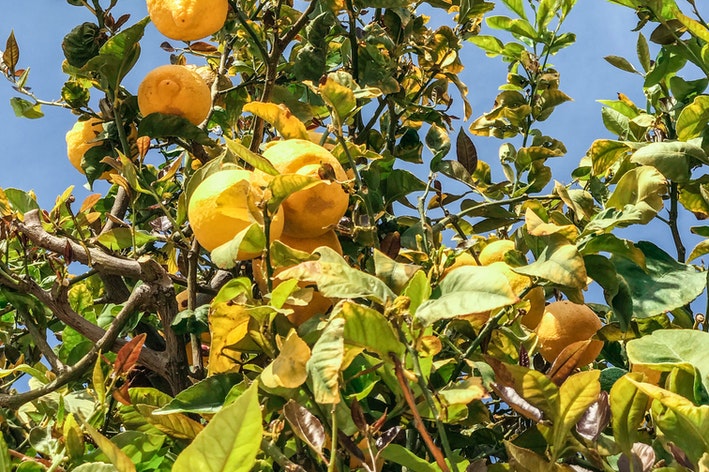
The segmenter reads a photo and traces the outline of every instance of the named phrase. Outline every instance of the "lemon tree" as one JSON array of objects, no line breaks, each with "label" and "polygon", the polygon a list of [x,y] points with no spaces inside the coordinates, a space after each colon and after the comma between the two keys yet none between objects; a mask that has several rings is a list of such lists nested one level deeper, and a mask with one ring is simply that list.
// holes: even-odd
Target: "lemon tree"
[{"label": "lemon tree", "polygon": [[[66,83],[56,85],[60,100],[43,100],[34,93],[29,65],[20,62],[23,39],[10,34],[0,58],[0,70],[17,94],[10,103],[19,116],[36,119],[51,105],[71,110],[78,123],[66,134],[68,164],[80,170],[51,208],[41,208],[33,191],[0,188],[0,470],[135,471],[201,470],[218,471],[700,471],[709,468],[709,373],[705,352],[709,337],[704,305],[708,274],[699,260],[709,252],[709,229],[689,221],[707,219],[709,31],[697,2],[615,1],[639,14],[632,40],[638,57],[606,56],[608,63],[634,75],[647,103],[634,104],[630,90],[600,101],[608,136],[598,136],[570,175],[552,168],[552,160],[570,159],[550,117],[570,99],[551,58],[575,43],[566,21],[577,3],[573,0],[493,1],[323,0],[261,3],[236,0],[147,0],[149,17],[138,19],[122,14],[128,0],[67,1],[86,17],[61,39]],[[507,66],[491,108],[474,116],[462,74],[465,49],[475,47]],[[142,39],[147,28],[156,28],[171,56],[134,87],[125,78],[152,48]],[[500,139],[498,159],[477,153],[475,141]],[[77,201],[75,185],[94,186],[107,189]],[[662,247],[648,240],[665,231],[672,244]]]}]

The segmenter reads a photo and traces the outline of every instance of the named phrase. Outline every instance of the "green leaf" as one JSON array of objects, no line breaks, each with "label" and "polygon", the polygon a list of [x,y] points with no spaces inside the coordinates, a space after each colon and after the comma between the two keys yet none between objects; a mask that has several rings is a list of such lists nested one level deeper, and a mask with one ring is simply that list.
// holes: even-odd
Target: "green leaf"
[{"label": "green leaf", "polygon": [[135,472],[136,468],[130,458],[114,443],[92,427],[89,423],[85,423],[84,427],[99,448],[116,468],[120,472]]},{"label": "green leaf", "polygon": [[490,28],[507,31],[514,35],[520,36],[535,40],[537,39],[537,32],[531,24],[525,19],[514,19],[504,16],[492,16],[485,19]]},{"label": "green leaf", "polygon": [[312,349],[311,356],[307,363],[306,367],[312,382],[313,394],[316,402],[322,404],[336,404],[340,402],[339,384],[340,372],[345,352],[344,343],[345,318],[335,318],[330,320]]},{"label": "green leaf", "polygon": [[[164,435],[146,433],[138,431],[124,431],[112,437],[112,442],[116,444],[130,459],[134,464],[139,465],[150,463],[157,457],[166,439]],[[104,460],[99,455],[95,460]]]},{"label": "green leaf", "polygon": [[709,359],[704,351],[697,347],[709,345],[709,333],[690,329],[655,330],[651,335],[629,341],[626,345],[628,360],[634,365],[644,365],[660,371],[670,371],[677,367],[688,372],[694,376],[694,390],[695,400],[699,402],[709,402]]},{"label": "green leaf", "polygon": [[275,176],[279,174],[278,170],[273,166],[269,160],[262,156],[251,151],[239,142],[225,136],[224,138],[228,149],[237,156],[253,167],[269,175]]},{"label": "green leaf", "polygon": [[667,182],[664,176],[654,167],[646,166],[641,166],[626,172],[620,179],[606,203],[606,208],[614,208],[618,210],[626,210],[629,206],[640,213],[640,223],[645,224],[652,220],[659,211],[664,207],[663,196],[667,191]]},{"label": "green leaf", "polygon": [[74,67],[80,68],[84,66],[89,60],[98,55],[103,38],[101,28],[96,24],[88,22],[84,22],[74,28],[63,38],[62,45],[63,54],[69,64]]},{"label": "green leaf", "polygon": [[342,305],[338,315],[344,318],[345,322],[343,335],[345,343],[377,353],[383,361],[390,361],[390,353],[395,353],[399,359],[403,356],[406,347],[400,341],[398,336],[387,319],[380,313],[370,308],[348,301]]},{"label": "green leaf", "polygon": [[101,87],[106,91],[111,90],[117,92],[122,80],[136,63],[140,54],[140,46],[139,42],[143,35],[145,28],[150,20],[148,16],[130,27],[111,37],[101,46],[98,55],[88,60],[81,70],[88,72],[96,72],[101,78]]},{"label": "green leaf", "polygon": [[603,252],[607,252],[615,256],[625,258],[631,261],[640,267],[645,269],[645,255],[632,241],[619,238],[615,235],[611,233],[595,235],[589,237],[579,244],[579,252],[584,256]]},{"label": "green leaf", "polygon": [[636,48],[639,62],[644,71],[647,72],[651,69],[651,60],[649,46],[647,41],[644,35],[639,31],[638,38]]},{"label": "green leaf", "polygon": [[203,145],[213,145],[214,143],[205,131],[196,126],[185,118],[177,115],[158,113],[152,113],[142,118],[138,128],[138,134],[141,136],[147,136],[151,138],[177,137],[196,142]]},{"label": "green leaf", "polygon": [[571,376],[566,379],[559,389],[559,418],[554,424],[554,450],[559,450],[563,445],[572,428],[576,425],[583,415],[592,404],[597,401],[601,390],[601,386],[599,382],[600,374],[600,370],[589,370],[591,371],[580,372]]},{"label": "green leaf", "polygon": [[231,388],[243,380],[243,375],[235,373],[225,373],[213,375],[197,383],[178,393],[176,397],[163,407],[153,411],[153,415],[160,415],[172,413],[179,413],[183,412],[205,414],[213,414],[220,411]]},{"label": "green leaf", "polygon": [[253,256],[253,254],[259,254],[265,250],[266,244],[266,237],[263,228],[258,223],[254,223],[238,233],[232,240],[219,246],[212,251],[210,255],[213,262],[221,269],[230,269],[236,266],[239,260],[239,254],[247,254]]},{"label": "green leaf", "polygon": [[526,19],[526,16],[523,3],[523,0],[502,0],[503,5],[504,4],[521,18]]},{"label": "green leaf", "polygon": [[705,95],[698,95],[693,102],[682,109],[676,123],[677,138],[681,141],[687,141],[693,138],[702,136],[706,128],[709,121],[709,96]]},{"label": "green leaf", "polygon": [[645,255],[646,270],[625,258],[612,258],[617,272],[625,281],[631,290],[633,302],[633,310],[635,318],[648,318],[688,304],[700,295],[706,287],[706,273],[698,270],[693,266],[682,264],[650,242],[641,241],[635,244]]},{"label": "green leaf", "polygon": [[515,272],[532,277],[538,277],[564,287],[583,289],[586,285],[587,276],[583,258],[579,253],[575,245],[570,243],[560,235],[554,235],[546,238],[548,242],[535,262],[529,265],[514,268]]},{"label": "green leaf", "polygon": [[[76,472],[116,472],[117,470],[114,465],[100,462],[83,463],[71,471]],[[18,467],[17,472],[23,472]]]},{"label": "green leaf", "polygon": [[706,163],[707,157],[702,148],[689,143],[666,141],[662,142],[651,143],[642,147],[633,153],[630,160],[635,163],[654,167],[659,171],[668,179],[679,183],[683,183],[689,180],[691,172],[691,158]]},{"label": "green leaf", "polygon": [[440,297],[424,301],[416,312],[416,320],[425,327],[439,320],[448,319],[467,314],[489,311],[513,304],[518,301],[517,295],[513,292],[507,277],[495,267],[483,266],[462,266],[448,273],[439,286]]},{"label": "green leaf", "polygon": [[135,243],[135,249],[157,240],[156,237],[144,231],[122,227],[120,228],[115,228],[99,235],[95,240],[112,251],[120,251],[124,249],[133,248]]},{"label": "green leaf", "polygon": [[33,103],[27,100],[17,97],[12,97],[10,100],[10,104],[14,112],[17,117],[22,117],[32,119],[42,118],[44,114],[41,110],[41,105],[38,103]]},{"label": "green leaf", "polygon": [[603,58],[612,65],[617,68],[624,71],[634,73],[639,73],[631,63],[626,59],[622,57],[618,56],[611,55]]},{"label": "green leaf", "polygon": [[313,251],[321,257],[317,260],[303,262],[278,274],[278,278],[282,280],[293,278],[303,281],[316,283],[320,292],[326,297],[335,298],[366,298],[381,304],[394,300],[396,296],[386,284],[374,276],[353,268],[333,249],[324,246]]},{"label": "green leaf", "polygon": [[673,13],[676,19],[680,21],[687,29],[694,36],[700,39],[706,43],[709,42],[709,30],[708,28],[692,18],[685,15],[675,6],[673,9]]},{"label": "green leaf", "polygon": [[598,176],[603,175],[622,157],[630,151],[630,147],[623,142],[610,140],[597,140],[592,143],[591,148],[587,151],[587,155],[591,158],[593,174]]},{"label": "green leaf", "polygon": [[429,463],[422,458],[418,456],[412,451],[401,445],[393,443],[391,444],[381,451],[380,455],[383,459],[405,467],[412,472],[438,472],[440,469],[433,464]]},{"label": "green leaf", "polygon": [[340,71],[335,73],[330,73],[323,84],[318,88],[322,98],[331,110],[334,125],[339,131],[346,121],[355,110],[357,106],[357,101],[354,93],[352,87],[354,83],[352,76],[344,71]]},{"label": "green leaf", "polygon": [[373,250],[373,257],[375,269],[375,275],[396,293],[400,293],[414,275],[422,268],[417,265],[397,262],[386,255],[377,249]]},{"label": "green leaf", "polygon": [[263,431],[261,411],[258,399],[258,382],[254,382],[250,387],[231,404],[224,408],[216,414],[202,432],[198,435],[190,445],[180,453],[172,468],[173,472],[193,472],[197,471],[216,472],[249,472],[255,463],[263,435]]},{"label": "green leaf", "polygon": [[559,390],[555,384],[545,375],[540,372],[516,365],[510,364],[502,364],[502,372],[499,367],[494,364],[496,382],[507,384],[513,387],[516,392],[532,405],[538,408],[544,413],[544,419],[549,420],[553,423],[560,421],[560,405]]},{"label": "green leaf", "polygon": [[276,175],[269,183],[268,187],[271,192],[272,197],[268,200],[268,209],[271,213],[275,212],[284,200],[294,193],[302,190],[310,188],[322,182],[322,180],[316,177],[297,174],[285,174],[281,175]]},{"label": "green leaf", "polygon": [[648,401],[648,396],[637,390],[631,379],[640,378],[642,374],[628,374],[616,380],[610,391],[610,398],[611,420],[613,428],[613,434],[616,441],[624,452],[628,453],[638,437],[638,428],[644,419],[645,414]]},{"label": "green leaf", "polygon": [[3,435],[0,435],[0,472],[12,472],[12,463],[9,454],[9,450],[6,442]]},{"label": "green leaf", "polygon": [[654,424],[662,433],[666,439],[673,442],[683,450],[693,464],[697,464],[701,458],[709,449],[709,405],[696,406],[689,400],[679,395],[651,384],[639,382],[633,379],[629,379],[636,388],[654,400],[652,407],[652,415]]},{"label": "green leaf", "polygon": [[504,50],[504,44],[497,38],[493,36],[483,35],[473,36],[466,39],[470,42],[474,44],[484,51],[485,51],[488,57],[494,57],[501,54]]}]

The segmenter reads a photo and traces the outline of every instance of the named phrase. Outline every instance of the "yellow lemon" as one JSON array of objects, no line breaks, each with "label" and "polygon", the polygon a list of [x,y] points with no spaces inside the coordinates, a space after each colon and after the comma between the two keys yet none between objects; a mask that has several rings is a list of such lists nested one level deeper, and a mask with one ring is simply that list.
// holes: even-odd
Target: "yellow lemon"
[{"label": "yellow lemon", "polygon": [[[552,363],[562,350],[572,343],[591,339],[603,325],[596,314],[587,306],[565,300],[554,302],[547,305],[541,320],[535,330],[539,340],[539,351],[543,358]],[[577,365],[585,365],[595,360],[603,347],[603,342],[598,340],[592,340],[579,360]]]},{"label": "yellow lemon", "polygon": [[223,27],[228,13],[228,0],[147,0],[148,13],[153,23],[160,33],[172,39],[184,41],[190,41],[204,38],[215,33]]},{"label": "yellow lemon", "polygon": [[[91,118],[84,121],[78,121],[66,134],[67,153],[69,161],[77,170],[83,174],[85,173],[81,165],[84,154],[90,149],[94,147],[102,144],[101,141],[96,141],[97,137],[103,130],[102,121],[96,118]],[[107,179],[111,172],[107,171],[101,175],[100,179]]]},{"label": "yellow lemon", "polygon": [[[349,195],[337,181],[344,181],[348,179],[345,170],[336,158],[324,148],[306,140],[292,139],[277,142],[266,149],[264,155],[281,174],[297,174],[322,178],[322,182],[314,186],[297,192],[289,196],[282,204],[285,215],[285,224],[283,233],[289,236],[299,238],[313,238],[324,234],[338,223],[345,213],[349,202]],[[330,173],[335,181],[327,180]]]},{"label": "yellow lemon", "polygon": [[199,74],[187,67],[178,65],[162,65],[149,72],[140,84],[138,90],[138,105],[143,117],[157,112],[161,113],[182,116],[197,126],[208,116],[211,106],[211,91]]},{"label": "yellow lemon", "polygon": [[516,249],[513,241],[509,240],[496,240],[486,245],[480,252],[478,257],[480,261],[481,265],[489,265],[496,262],[505,262],[504,255],[508,251]]},{"label": "yellow lemon", "polygon": [[[188,206],[188,218],[195,236],[202,247],[209,251],[231,240],[240,232],[254,223],[264,224],[263,213],[256,203],[262,198],[261,189],[252,182],[253,174],[249,171],[237,168],[230,168],[212,174],[199,184],[190,198]],[[279,237],[283,228],[283,218],[281,210],[272,219],[270,226],[270,240]],[[236,256],[240,261],[257,257],[259,253],[246,253],[242,251]]]}]

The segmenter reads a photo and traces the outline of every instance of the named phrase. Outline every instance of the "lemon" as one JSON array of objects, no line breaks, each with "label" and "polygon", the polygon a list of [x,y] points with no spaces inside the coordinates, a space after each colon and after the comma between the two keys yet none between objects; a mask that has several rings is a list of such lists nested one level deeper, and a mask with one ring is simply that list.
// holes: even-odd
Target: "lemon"
[{"label": "lemon", "polygon": [[[290,195],[282,204],[285,216],[284,234],[298,238],[313,238],[324,234],[338,223],[345,213],[349,202],[349,196],[339,182],[323,179],[321,183]],[[335,181],[347,181],[347,174],[337,159],[326,149],[309,141],[300,139],[292,139],[277,142],[266,149],[263,155],[268,159],[281,174],[297,174],[323,178],[323,174],[332,173]]]},{"label": "lemon", "polygon": [[513,241],[509,240],[496,240],[486,245],[480,252],[478,257],[480,261],[481,265],[489,265],[496,262],[505,262],[504,256],[506,252],[516,249]]},{"label": "lemon", "polygon": [[[103,128],[102,121],[96,118],[89,118],[91,119],[76,122],[71,129],[66,134],[67,154],[70,162],[80,173],[84,174],[85,172],[81,165],[84,154],[93,147],[101,145],[102,141],[96,141],[98,135],[103,132]],[[107,179],[111,172],[107,171],[101,175],[100,179]]]},{"label": "lemon", "polygon": [[190,41],[204,38],[213,34],[220,30],[225,23],[228,11],[228,0],[147,0],[148,13],[153,23],[160,33],[172,39],[184,41]]},{"label": "lemon", "polygon": [[187,67],[178,65],[162,65],[149,72],[140,84],[138,90],[138,105],[143,117],[156,112],[181,116],[198,126],[208,115],[211,107],[211,91],[200,75]]},{"label": "lemon", "polygon": [[[287,317],[296,327],[314,316],[320,314],[326,313],[332,305],[332,301],[317,291],[313,291],[311,299],[307,305],[293,305],[287,304],[283,307],[294,311]],[[283,234],[278,238],[281,242],[294,249],[310,253],[317,248],[321,246],[326,246],[331,248],[342,255],[342,248],[338,238],[334,231],[330,230],[323,235],[313,238],[293,238]],[[265,259],[256,259],[252,265],[254,278],[259,288],[262,293],[268,293],[268,289],[266,277]],[[289,267],[278,267],[274,269],[274,276],[288,268]],[[273,282],[273,289],[280,284],[281,280],[276,278]],[[309,284],[300,281],[299,285],[304,288]]]},{"label": "lemon", "polygon": [[[535,330],[539,341],[539,351],[543,358],[552,363],[562,350],[572,343],[591,339],[603,325],[595,313],[585,305],[577,304],[565,300],[554,302],[547,305],[541,320]],[[598,340],[592,340],[585,350],[578,362],[577,365],[585,365],[595,360],[603,347],[603,342]]]},{"label": "lemon", "polygon": [[[190,198],[188,206],[188,218],[195,236],[200,245],[209,252],[234,238],[238,233],[254,223],[264,224],[262,211],[255,205],[262,197],[261,189],[253,183],[252,172],[238,168],[230,168],[211,174],[197,186]],[[283,216],[280,210],[272,220],[270,226],[270,238],[274,239],[281,235],[283,227]],[[241,250],[237,255],[238,260],[245,260],[257,257],[259,253],[245,253]]]}]

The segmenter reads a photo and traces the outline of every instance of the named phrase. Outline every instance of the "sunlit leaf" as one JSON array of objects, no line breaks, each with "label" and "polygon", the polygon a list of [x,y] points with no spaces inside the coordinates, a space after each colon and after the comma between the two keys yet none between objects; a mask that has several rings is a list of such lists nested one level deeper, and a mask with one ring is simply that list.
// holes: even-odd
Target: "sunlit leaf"
[{"label": "sunlit leaf", "polygon": [[380,251],[375,249],[373,254],[375,269],[375,275],[382,280],[396,293],[400,293],[402,289],[406,286],[411,278],[417,271],[421,270],[421,267],[413,264],[406,264],[397,262]]},{"label": "sunlit leaf", "polygon": [[701,136],[706,128],[709,121],[709,96],[705,95],[698,95],[691,103],[682,109],[676,123],[677,136],[680,141],[687,141],[690,139]]},{"label": "sunlit leaf", "polygon": [[337,315],[344,318],[345,322],[343,335],[345,343],[377,353],[382,360],[389,361],[391,352],[401,357],[405,351],[405,347],[387,319],[380,313],[370,308],[348,301],[343,304]]},{"label": "sunlit leaf", "polygon": [[344,340],[345,318],[335,318],[330,320],[318,340],[313,347],[311,357],[307,363],[307,369],[312,381],[315,401],[321,404],[335,404],[340,402],[339,384],[340,370],[344,355]]},{"label": "sunlit leaf", "polygon": [[555,431],[557,427],[560,434],[566,435],[570,429],[574,427],[586,411],[593,403],[597,401],[601,388],[599,381],[600,374],[600,370],[592,370],[571,375],[560,387],[559,392],[560,416],[555,425]]},{"label": "sunlit leaf", "polygon": [[213,303],[209,317],[210,325],[211,342],[208,367],[210,375],[237,370],[240,365],[240,353],[228,347],[236,344],[247,336],[250,316],[247,310],[244,306],[227,302]]},{"label": "sunlit leaf", "polygon": [[135,472],[136,470],[135,466],[131,460],[116,444],[112,442],[89,424],[85,422],[84,427],[88,433],[97,445],[119,472]]},{"label": "sunlit leaf", "polygon": [[652,407],[652,415],[655,426],[659,428],[663,435],[682,449],[687,455],[691,462],[696,464],[709,448],[709,404],[697,406],[689,400],[679,395],[651,384],[640,382],[631,378],[628,380],[639,390],[654,400]]},{"label": "sunlit leaf", "polygon": [[709,401],[709,360],[703,351],[696,347],[709,345],[709,333],[702,331],[686,329],[656,330],[650,335],[629,341],[626,346],[628,360],[634,365],[647,366],[655,370],[664,371],[670,371],[677,366],[694,376],[694,386],[696,401]]},{"label": "sunlit leaf", "polygon": [[667,182],[664,176],[654,167],[646,166],[641,166],[626,172],[620,179],[606,203],[606,207],[621,210],[630,207],[640,212],[641,216],[640,224],[645,224],[652,220],[655,216],[664,206],[662,197],[667,191]]},{"label": "sunlit leaf", "polygon": [[199,413],[214,414],[221,410],[227,396],[232,387],[240,382],[244,378],[240,374],[230,373],[213,375],[191,386],[179,393],[168,403],[162,407],[152,412],[153,415],[163,415],[171,413]]},{"label": "sunlit leaf", "polygon": [[224,408],[214,416],[206,427],[194,440],[190,445],[181,452],[174,464],[172,470],[176,472],[192,472],[196,471],[219,472],[249,472],[254,465],[260,446],[263,434],[262,418],[258,398],[258,383],[254,382],[250,387],[231,404]]},{"label": "sunlit leaf", "polygon": [[632,295],[634,316],[638,318],[647,318],[686,305],[698,297],[704,290],[706,286],[706,273],[693,266],[679,263],[671,256],[652,243],[641,241],[635,244],[645,255],[645,270],[626,258],[611,258],[617,272],[629,286]]},{"label": "sunlit leaf", "polygon": [[281,387],[288,388],[296,388],[303,384],[307,377],[307,373],[306,364],[312,355],[309,347],[298,335],[295,330],[291,330],[288,334],[282,346],[278,355],[274,361],[264,368],[261,377],[262,382],[266,387],[273,388]]},{"label": "sunlit leaf", "polygon": [[586,154],[591,158],[593,175],[604,175],[610,167],[630,151],[630,147],[626,144],[620,141],[604,140],[595,140],[592,144]]},{"label": "sunlit leaf", "polygon": [[267,174],[275,176],[279,174],[278,170],[264,157],[251,151],[238,141],[224,137],[228,149],[245,162],[257,169]]},{"label": "sunlit leaf", "polygon": [[308,139],[309,137],[304,124],[295,116],[290,111],[284,104],[266,103],[257,101],[253,101],[244,105],[243,110],[245,112],[251,113],[261,118],[274,126],[284,139]]},{"label": "sunlit leaf", "polygon": [[321,247],[313,251],[321,256],[318,260],[303,262],[278,274],[278,278],[284,280],[294,278],[303,281],[317,283],[318,289],[324,296],[335,298],[365,298],[374,300],[380,303],[393,300],[396,296],[386,284],[374,276],[353,268],[333,249],[326,247]]},{"label": "sunlit leaf", "polygon": [[680,183],[686,182],[690,177],[691,158],[695,159],[701,162],[705,162],[707,158],[702,148],[689,143],[667,141],[663,142],[651,143],[642,147],[633,153],[631,157],[631,162],[654,167],[668,179]]},{"label": "sunlit leaf", "polygon": [[648,396],[637,389],[632,380],[641,378],[642,374],[628,374],[616,381],[610,391],[610,403],[613,434],[616,441],[620,445],[622,450],[628,452],[638,436],[638,427],[643,420],[648,403]]},{"label": "sunlit leaf", "polygon": [[440,294],[437,298],[424,301],[419,307],[416,313],[416,318],[418,322],[425,326],[442,319],[448,319],[466,314],[483,312],[514,304],[518,301],[517,295],[513,292],[507,277],[495,267],[481,266],[462,266],[451,271],[443,280],[439,286]]},{"label": "sunlit leaf", "polygon": [[113,251],[119,251],[133,247],[137,248],[157,240],[157,238],[149,233],[142,231],[122,227],[112,229],[97,236],[96,241],[109,249]]}]

